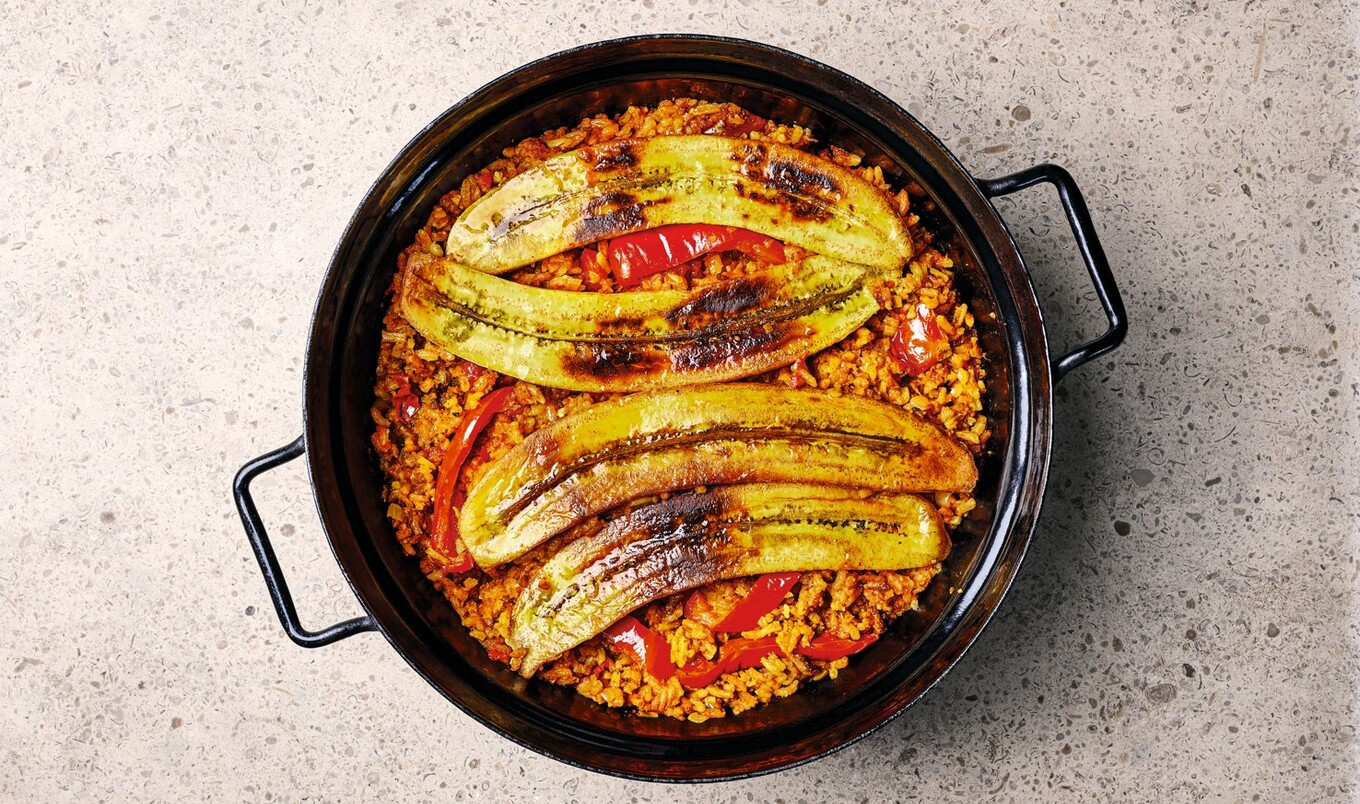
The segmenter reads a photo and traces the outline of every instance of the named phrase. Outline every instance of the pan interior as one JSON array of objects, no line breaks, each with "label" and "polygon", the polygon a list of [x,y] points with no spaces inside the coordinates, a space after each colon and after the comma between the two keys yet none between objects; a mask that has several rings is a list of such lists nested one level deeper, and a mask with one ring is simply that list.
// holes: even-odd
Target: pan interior
[{"label": "pan interior", "polygon": [[[1016,491],[1029,432],[1028,399],[1014,399],[1016,374],[1025,374],[1025,356],[1007,277],[994,250],[942,173],[957,168],[940,146],[904,113],[861,84],[790,54],[744,43],[676,37],[632,40],[568,52],[528,66],[480,91],[445,114],[408,146],[361,206],[338,249],[318,302],[307,366],[307,430],[310,467],[321,513],[338,560],[362,601],[404,658],[462,709],[519,743],[583,767],[640,778],[718,778],[779,768],[831,751],[886,720],[936,682],[962,651],[988,615],[970,616],[973,608],[995,604],[1014,570],[1010,565],[998,590],[993,578],[1000,563],[1018,562],[1029,528],[1025,526],[1015,547]],[[523,680],[492,659],[462,627],[451,607],[398,546],[381,501],[382,479],[370,447],[372,393],[381,325],[398,253],[413,237],[440,196],[516,141],[597,114],[681,96],[737,103],[763,117],[810,127],[821,141],[857,151],[882,168],[895,186],[914,180],[933,198],[936,209],[923,217],[954,260],[959,288],[973,309],[987,361],[987,409],[995,431],[981,463],[976,508],[954,534],[955,547],[944,572],[920,598],[920,610],[908,614],[834,680],[810,683],[797,694],[736,716],[699,723],[638,717],[592,703],[568,688]],[[851,90],[895,113],[903,122],[893,126],[846,98]]]}]

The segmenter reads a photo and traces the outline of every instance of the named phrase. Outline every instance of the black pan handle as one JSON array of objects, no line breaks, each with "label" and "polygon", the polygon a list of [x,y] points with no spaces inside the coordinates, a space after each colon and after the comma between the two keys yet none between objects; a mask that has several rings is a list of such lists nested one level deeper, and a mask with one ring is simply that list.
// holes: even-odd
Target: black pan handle
[{"label": "black pan handle", "polygon": [[248,462],[236,475],[233,486],[234,498],[247,535],[259,564],[275,608],[286,633],[298,645],[309,648],[321,647],[356,634],[379,629],[376,622],[369,616],[354,618],[312,633],[301,625],[296,608],[261,518],[249,490],[250,483],[259,475],[301,456],[305,450],[304,438],[300,437],[291,443]]},{"label": "black pan handle", "polygon": [[1008,195],[1040,183],[1049,183],[1055,187],[1080,252],[1092,279],[1097,295],[1109,321],[1109,329],[1102,335],[1055,360],[1052,366],[1053,380],[1058,381],[1071,370],[1119,346],[1126,336],[1128,324],[1125,307],[1107,258],[1099,240],[1087,206],[1074,180],[1068,171],[1057,165],[1041,164],[1007,176],[993,179],[976,179],[977,186],[989,199]]}]

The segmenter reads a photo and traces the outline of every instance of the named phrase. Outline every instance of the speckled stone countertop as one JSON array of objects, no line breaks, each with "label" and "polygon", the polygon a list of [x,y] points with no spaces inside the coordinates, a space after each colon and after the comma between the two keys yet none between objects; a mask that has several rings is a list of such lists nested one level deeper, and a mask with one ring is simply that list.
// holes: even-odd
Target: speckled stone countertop
[{"label": "speckled stone countertop", "polygon": [[[1360,259],[1360,10],[1353,3],[1252,1],[850,3],[520,2],[356,4],[175,2],[9,3],[0,7],[0,448],[0,801],[399,800],[607,801],[1356,800],[1357,600]],[[571,769],[508,743],[449,705],[375,634],[314,651],[297,649],[281,633],[227,491],[238,466],[300,433],[302,356],[312,303],[330,252],[361,195],[408,139],[459,97],[518,64],[572,44],[661,30],[725,33],[785,46],[852,73],[907,106],[978,175],[992,176],[1051,160],[1069,167],[1086,192],[1134,321],[1124,348],[1069,376],[1059,388],[1051,490],[1028,558],[1000,614],[941,687],[878,734],[822,761],[758,780],[688,788],[624,782]],[[322,534],[303,469],[295,463],[259,481],[258,494],[307,622],[317,624],[358,613]],[[1103,321],[1050,190],[1032,190],[1001,204],[1035,275],[1055,345],[1095,333]]]}]

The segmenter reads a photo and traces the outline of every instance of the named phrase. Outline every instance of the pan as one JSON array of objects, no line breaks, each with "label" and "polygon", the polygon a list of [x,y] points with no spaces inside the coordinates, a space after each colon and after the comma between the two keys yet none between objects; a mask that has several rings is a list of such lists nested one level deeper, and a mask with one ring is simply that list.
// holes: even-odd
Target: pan
[{"label": "pan", "polygon": [[[233,496],[284,629],[297,644],[314,649],[367,631],[378,631],[413,669],[465,713],[518,744],[578,767],[630,778],[667,781],[705,781],[751,776],[805,763],[863,738],[925,695],[963,655],[998,608],[1023,558],[1042,504],[1052,442],[1052,387],[1064,374],[1120,345],[1127,328],[1124,306],[1083,198],[1069,172],[1053,165],[1037,165],[1000,178],[974,178],[931,133],[889,98],[842,72],[785,50],[737,39],[682,35],[620,38],[568,50],[525,65],[489,83],[441,115],[400,152],[363,199],[334,251],[313,311],[303,390],[304,432],[297,440],[247,463],[236,476]],[[934,207],[923,220],[956,263],[956,282],[973,309],[989,372],[986,405],[995,433],[979,464],[978,506],[952,535],[955,545],[942,574],[909,613],[837,677],[738,716],[699,723],[640,717],[594,704],[569,689],[522,678],[488,657],[412,559],[404,555],[386,518],[380,473],[369,443],[377,350],[397,253],[411,239],[438,198],[466,175],[495,158],[505,145],[597,113],[610,113],[676,96],[734,102],[764,118],[803,125],[882,168],[895,187],[913,180],[925,190]],[[1054,188],[1109,324],[1106,332],[1053,358],[1026,264],[991,200],[1041,183]],[[303,455],[329,546],[366,615],[317,630],[304,628],[249,487],[260,474]]]}]

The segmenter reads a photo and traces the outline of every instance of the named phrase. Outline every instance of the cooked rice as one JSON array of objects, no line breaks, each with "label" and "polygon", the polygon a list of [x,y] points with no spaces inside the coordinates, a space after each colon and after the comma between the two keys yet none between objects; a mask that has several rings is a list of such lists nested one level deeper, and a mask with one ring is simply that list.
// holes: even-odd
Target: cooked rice
[{"label": "cooked rice", "polygon": [[[467,482],[475,482],[486,466],[536,429],[610,395],[566,392],[514,380],[450,355],[415,332],[394,307],[386,314],[377,371],[373,443],[387,478],[388,515],[406,553],[420,557],[422,571],[446,595],[466,627],[494,659],[518,668],[520,658],[507,647],[510,611],[522,585],[555,546],[552,542],[507,565],[453,576],[427,544],[437,469],[461,415],[497,385],[514,385],[513,401],[486,431],[464,471]],[[916,256],[879,299],[883,309],[849,337],[801,362],[751,380],[858,395],[896,404],[931,418],[980,455],[991,433],[982,409],[985,371],[971,312],[954,287],[951,259],[933,247],[911,206],[929,204],[920,188],[910,185],[892,194],[913,235]],[[849,639],[880,633],[910,608],[941,567],[937,566],[897,572],[839,571],[808,572],[749,637],[775,636],[787,656],[767,658],[762,667],[726,674],[704,689],[688,690],[675,677],[661,683],[644,672],[630,654],[611,648],[598,636],[541,668],[537,677],[574,688],[587,698],[612,707],[630,707],[639,714],[703,720],[741,711],[797,691],[803,683],[835,675],[855,657],[826,662],[795,655],[794,648],[823,633]],[[809,130],[756,119],[735,105],[677,98],[652,108],[632,107],[617,117],[599,115],[521,142],[443,197],[398,263],[420,250],[439,256],[451,221],[487,190],[552,155],[622,137],[733,132],[757,126],[743,137],[786,144],[816,152],[890,192],[880,168],[862,165],[859,156],[832,146],[820,147]],[[918,303],[934,309],[952,346],[949,357],[910,381],[892,367],[887,345],[900,324],[914,315]],[[711,659],[728,637],[684,616],[685,593],[654,602],[634,614],[669,641],[672,660],[680,667],[696,655]],[[614,293],[612,277],[603,263],[583,269],[577,249],[507,275],[510,279],[539,287]],[[678,269],[644,279],[640,289],[694,288],[752,270],[752,261],[738,252],[708,255],[690,276]],[[715,583],[704,590],[715,610],[724,611],[751,587],[750,578]],[[971,495],[940,493],[934,499],[951,529],[976,505]],[[421,404],[409,421],[394,413],[392,402],[401,375],[408,379]]]}]

